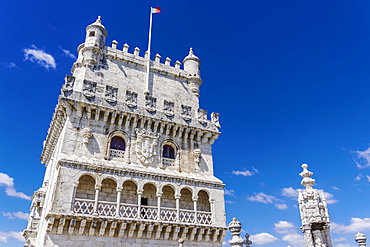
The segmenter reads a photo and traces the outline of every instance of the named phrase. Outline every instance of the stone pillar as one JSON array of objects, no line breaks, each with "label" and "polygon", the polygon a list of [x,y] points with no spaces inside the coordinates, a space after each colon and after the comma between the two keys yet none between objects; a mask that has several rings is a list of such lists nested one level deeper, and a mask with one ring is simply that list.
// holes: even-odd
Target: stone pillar
[{"label": "stone pillar", "polygon": [[121,195],[122,191],[122,187],[117,187],[117,199],[116,212],[116,216],[114,217],[119,217],[120,207]]},{"label": "stone pillar", "polygon": [[247,240],[245,241],[240,237],[241,227],[242,229],[242,224],[234,218],[233,217],[233,221],[229,223],[229,231],[231,232],[232,236],[232,238],[229,243],[230,243],[231,246],[236,247],[243,247],[244,243],[245,244],[248,246],[249,246],[253,243],[249,240],[249,236],[250,235],[246,234]]},{"label": "stone pillar", "polygon": [[141,197],[143,193],[142,191],[137,191],[138,201],[138,207],[137,218],[141,218]]},{"label": "stone pillar", "polygon": [[183,243],[186,241],[182,238],[181,237],[178,241],[179,243],[179,247],[183,247]]},{"label": "stone pillar", "polygon": [[98,215],[98,204],[99,192],[101,187],[100,185],[96,185],[95,188],[95,200],[94,204],[93,215],[96,215],[94,216]]},{"label": "stone pillar", "polygon": [[361,247],[366,247],[366,235],[359,232],[355,235],[355,240],[359,245]]},{"label": "stone pillar", "polygon": [[175,196],[176,202],[176,221],[179,222],[180,222],[180,196]]},{"label": "stone pillar", "polygon": [[213,199],[209,199],[211,209],[212,225],[214,225],[216,220],[215,217],[216,214],[215,213],[214,201],[216,200]]},{"label": "stone pillar", "polygon": [[162,193],[157,193],[157,206],[158,210],[157,208],[158,211],[157,216],[157,220],[160,220],[161,218],[161,199]]},{"label": "stone pillar", "polygon": [[198,197],[193,197],[194,209],[194,223],[197,223],[198,219],[197,218],[197,203]]},{"label": "stone pillar", "polygon": [[309,225],[305,225],[301,228],[304,235],[305,243],[305,247],[314,247],[314,244],[312,236],[311,229]]}]

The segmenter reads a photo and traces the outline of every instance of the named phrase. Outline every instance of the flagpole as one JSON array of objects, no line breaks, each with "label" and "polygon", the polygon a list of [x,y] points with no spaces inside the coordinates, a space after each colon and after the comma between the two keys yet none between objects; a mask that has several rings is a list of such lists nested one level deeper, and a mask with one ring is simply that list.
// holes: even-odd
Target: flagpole
[{"label": "flagpole", "polygon": [[149,83],[150,65],[150,56],[151,40],[152,22],[152,18],[153,12],[152,14],[152,9],[151,7],[150,16],[150,21],[149,32],[148,47],[147,52],[148,50],[147,59],[147,65],[146,82],[146,88],[144,92],[144,94],[148,95],[150,94],[149,87]]}]

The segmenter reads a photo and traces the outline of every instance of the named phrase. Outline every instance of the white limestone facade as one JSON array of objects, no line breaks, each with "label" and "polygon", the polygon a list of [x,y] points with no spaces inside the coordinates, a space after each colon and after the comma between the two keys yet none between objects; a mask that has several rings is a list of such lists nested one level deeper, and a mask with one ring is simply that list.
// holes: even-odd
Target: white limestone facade
[{"label": "white limestone facade", "polygon": [[209,121],[206,110],[199,109],[200,86],[202,82],[200,75],[200,61],[191,50],[182,63],[178,61],[172,66],[169,57],[162,63],[158,54],[150,64],[149,80],[146,82],[147,54],[142,57],[138,48],[131,53],[126,43],[121,50],[117,49],[117,42],[113,41],[110,47],[104,45],[108,33],[99,19],[87,27],[85,42],[78,47],[78,58],[72,67],[71,74],[66,76],[44,145],[41,161],[47,167],[42,187],[34,193],[28,227],[24,232],[27,246],[136,246],[178,246],[180,237],[185,241],[183,246],[221,246],[226,229],[224,198],[224,184],[213,174],[212,145],[220,134],[219,114],[213,112]]}]

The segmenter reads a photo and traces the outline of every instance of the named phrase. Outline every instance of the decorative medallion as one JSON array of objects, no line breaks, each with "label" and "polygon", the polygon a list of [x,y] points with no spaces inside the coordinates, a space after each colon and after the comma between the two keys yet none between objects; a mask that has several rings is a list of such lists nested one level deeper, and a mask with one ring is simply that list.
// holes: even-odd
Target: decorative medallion
[{"label": "decorative medallion", "polygon": [[95,96],[96,88],[97,83],[95,82],[90,81],[88,80],[84,80],[83,85],[83,93],[86,97],[91,98]]},{"label": "decorative medallion", "polygon": [[65,80],[65,84],[63,85],[62,90],[64,92],[68,92],[72,90],[74,85],[75,79],[75,77],[70,75],[66,75],[65,79],[63,80]]},{"label": "decorative medallion", "polygon": [[169,102],[171,101],[164,100],[164,114],[169,117],[172,117],[174,114],[174,102]]},{"label": "decorative medallion", "polygon": [[118,88],[113,88],[115,87],[109,86],[107,84],[105,92],[105,98],[107,102],[113,103],[117,101],[117,96]]},{"label": "decorative medallion", "polygon": [[128,91],[126,91],[126,103],[128,107],[133,108],[137,106],[137,98],[138,94],[134,92]]},{"label": "decorative medallion", "polygon": [[159,134],[145,129],[136,129],[137,138],[136,147],[136,153],[138,160],[144,165],[148,165],[154,162],[154,156],[156,156],[157,155],[156,150],[157,145],[159,136]]},{"label": "decorative medallion", "polygon": [[181,105],[181,115],[183,119],[187,121],[191,120],[191,106]]},{"label": "decorative medallion", "polygon": [[145,104],[147,111],[152,113],[156,111],[156,100],[157,100],[156,98],[149,95],[146,95],[145,98]]}]

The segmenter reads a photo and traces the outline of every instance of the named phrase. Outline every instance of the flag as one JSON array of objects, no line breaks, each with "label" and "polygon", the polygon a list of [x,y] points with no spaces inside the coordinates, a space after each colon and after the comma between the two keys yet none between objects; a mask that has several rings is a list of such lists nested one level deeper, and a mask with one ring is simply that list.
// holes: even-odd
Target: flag
[{"label": "flag", "polygon": [[151,13],[160,13],[161,12],[161,8],[159,7],[153,7],[155,8],[151,7]]}]

